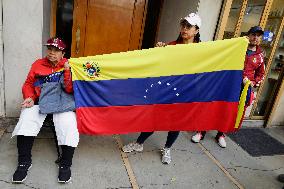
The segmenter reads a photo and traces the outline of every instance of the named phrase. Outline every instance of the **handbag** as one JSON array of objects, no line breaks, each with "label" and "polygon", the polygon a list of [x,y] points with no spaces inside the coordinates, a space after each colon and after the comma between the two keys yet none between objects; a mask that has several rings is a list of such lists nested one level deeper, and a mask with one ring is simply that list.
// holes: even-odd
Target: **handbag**
[{"label": "handbag", "polygon": [[41,91],[38,104],[39,104],[39,109],[40,113],[45,114],[49,114],[66,112],[75,110],[75,102],[73,94],[68,94],[70,93],[65,92],[63,73],[62,73],[60,77],[59,82],[48,82],[41,84]]}]

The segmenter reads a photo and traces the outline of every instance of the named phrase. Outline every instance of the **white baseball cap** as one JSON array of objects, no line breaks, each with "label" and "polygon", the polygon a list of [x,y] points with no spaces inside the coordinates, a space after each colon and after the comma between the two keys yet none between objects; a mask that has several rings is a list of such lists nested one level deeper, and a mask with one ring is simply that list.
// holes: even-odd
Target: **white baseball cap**
[{"label": "white baseball cap", "polygon": [[189,24],[198,26],[200,29],[201,25],[201,18],[195,13],[190,13],[189,15],[181,19],[182,20],[186,20]]}]

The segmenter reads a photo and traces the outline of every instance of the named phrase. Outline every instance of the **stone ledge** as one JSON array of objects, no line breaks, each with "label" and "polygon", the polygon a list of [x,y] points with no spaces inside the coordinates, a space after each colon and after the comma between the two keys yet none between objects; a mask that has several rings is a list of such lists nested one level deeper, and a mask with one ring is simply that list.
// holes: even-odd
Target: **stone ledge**
[{"label": "stone ledge", "polygon": [[252,127],[263,128],[264,126],[264,122],[265,124],[264,120],[244,120],[242,124],[242,127]]},{"label": "stone ledge", "polygon": [[6,128],[10,126],[11,125],[16,125],[18,120],[18,116],[17,118],[13,117],[14,118],[4,117],[0,117],[0,129],[2,127]]}]

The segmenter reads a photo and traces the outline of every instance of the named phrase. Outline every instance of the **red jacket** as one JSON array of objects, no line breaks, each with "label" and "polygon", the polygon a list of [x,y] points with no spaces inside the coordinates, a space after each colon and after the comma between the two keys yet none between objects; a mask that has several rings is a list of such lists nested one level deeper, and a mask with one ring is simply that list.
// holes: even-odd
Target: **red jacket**
[{"label": "red jacket", "polygon": [[[64,63],[68,60],[64,58],[55,66],[53,66],[49,63],[47,58],[42,58],[44,59],[39,59],[34,62],[29,72],[25,82],[23,85],[22,90],[23,98],[25,99],[31,97],[34,101],[38,101],[38,99],[40,95],[40,86],[35,86],[35,84],[41,76],[46,76],[55,72],[63,68],[64,68]],[[71,76],[71,72],[69,69],[68,71],[64,70],[64,79],[65,91],[68,93],[72,93],[73,91],[72,81]]]},{"label": "red jacket", "polygon": [[257,85],[258,85],[263,81],[264,77],[265,69],[264,60],[264,56],[263,52],[261,48],[257,46],[257,48],[255,52],[254,52],[250,55],[246,55],[245,60],[244,67],[243,78],[247,77],[253,84],[254,86]]},{"label": "red jacket", "polygon": [[[168,45],[172,45],[183,44],[182,42],[172,41],[168,43]],[[192,42],[195,43],[197,42]]]},{"label": "red jacket", "polygon": [[171,41],[173,42],[169,42],[168,45],[174,45],[181,44],[183,43],[179,43],[176,41]]}]

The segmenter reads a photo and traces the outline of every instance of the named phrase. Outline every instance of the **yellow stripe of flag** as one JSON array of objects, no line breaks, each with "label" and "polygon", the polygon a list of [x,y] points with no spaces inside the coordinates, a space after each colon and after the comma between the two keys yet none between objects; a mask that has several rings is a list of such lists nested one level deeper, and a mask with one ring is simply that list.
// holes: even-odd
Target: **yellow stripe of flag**
[{"label": "yellow stripe of flag", "polygon": [[247,97],[247,93],[250,85],[252,83],[249,81],[247,81],[242,91],[239,102],[237,117],[236,119],[235,126],[234,128],[237,129],[241,126],[241,122],[243,117],[243,115],[245,112],[245,105]]},{"label": "yellow stripe of flag", "polygon": [[72,76],[73,80],[81,80],[90,81],[103,80],[118,79],[137,78],[154,77],[176,75],[193,74],[198,73],[219,71],[226,70],[243,70],[245,54],[247,49],[248,41],[245,37],[238,38],[194,44],[169,46],[164,47],[141,50],[93,56],[77,58],[71,58],[69,61],[72,68]]}]

